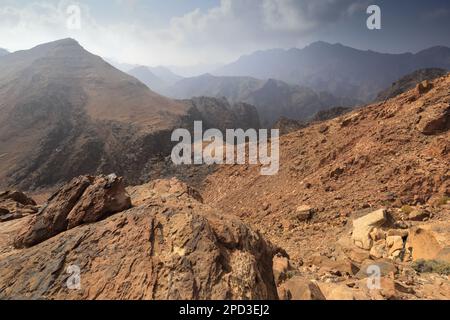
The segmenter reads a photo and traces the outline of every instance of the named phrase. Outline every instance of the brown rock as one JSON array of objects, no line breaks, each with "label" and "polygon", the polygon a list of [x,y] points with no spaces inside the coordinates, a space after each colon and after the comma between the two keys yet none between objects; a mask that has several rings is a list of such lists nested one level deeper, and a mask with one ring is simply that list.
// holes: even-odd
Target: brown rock
[{"label": "brown rock", "polygon": [[169,180],[165,179],[155,180],[143,185],[138,186],[128,187],[127,190],[131,198],[133,206],[138,206],[155,201],[155,197],[161,197],[167,200],[170,198],[180,198],[187,199],[191,198],[203,203],[203,199],[199,191],[184,183],[175,178]]},{"label": "brown rock", "polygon": [[380,240],[386,239],[386,234],[383,230],[376,228],[374,228],[370,234],[369,233],[371,239],[375,242],[376,242]]},{"label": "brown rock", "polygon": [[448,253],[450,250],[450,222],[446,221],[447,222],[438,222],[426,224],[414,227],[410,230],[410,234],[406,246],[412,253],[413,260],[432,260],[436,259],[450,262],[450,257]]},{"label": "brown rock", "polygon": [[416,209],[418,210],[413,210],[408,216],[409,220],[414,221],[422,221],[425,219],[430,217],[430,213],[424,210],[422,210]]},{"label": "brown rock", "polygon": [[404,245],[402,237],[398,236],[391,236],[386,238],[386,245],[388,249],[388,253],[391,258],[395,258],[399,256],[400,256],[401,252],[404,248]]},{"label": "brown rock", "polygon": [[[273,277],[272,260],[276,250],[258,234],[233,217],[225,215],[194,200],[187,203],[193,206],[188,210],[183,199],[173,202],[160,200],[156,203],[145,205],[122,212],[95,223],[82,225],[54,237],[29,249],[12,253],[0,260],[0,299],[170,299],[195,300],[214,299],[277,299],[277,292]],[[67,281],[71,274],[67,272],[72,265],[80,268],[80,286],[78,290],[68,289]]]},{"label": "brown rock", "polygon": [[392,278],[388,277],[380,277],[378,278],[370,278],[364,279],[359,281],[359,287],[363,290],[370,300],[395,300],[399,299],[399,295],[396,290],[396,286],[395,282]]},{"label": "brown rock", "polygon": [[374,259],[379,259],[387,257],[386,242],[385,240],[380,240],[373,245],[370,251],[370,257]]},{"label": "brown rock", "polygon": [[0,193],[0,201],[3,200],[9,199],[14,201],[23,205],[30,205],[35,206],[36,202],[31,198],[27,196],[23,193],[19,191],[7,191]]},{"label": "brown rock", "polygon": [[387,231],[387,235],[388,237],[393,236],[401,236],[399,237],[404,238],[408,237],[409,233],[409,231],[404,229],[391,229]]},{"label": "brown rock", "polygon": [[286,300],[326,300],[318,285],[314,282],[305,279],[297,275],[283,284],[280,291],[282,294],[279,299]]},{"label": "brown rock", "polygon": [[430,91],[433,87],[432,83],[431,83],[427,80],[425,80],[417,85],[416,90],[419,95],[422,95]]},{"label": "brown rock", "polygon": [[321,291],[326,299],[327,300],[356,300],[357,298],[355,297],[354,290],[353,290],[344,284],[326,283],[319,283],[319,287]]},{"label": "brown rock", "polygon": [[398,294],[396,290],[396,285],[395,281],[391,278],[382,277],[380,280],[381,288],[381,293],[384,298],[388,300],[395,300],[399,298]]},{"label": "brown rock", "polygon": [[286,257],[279,255],[278,255],[273,258],[273,270],[275,282],[278,286],[282,282],[287,279],[287,272],[288,272],[290,268],[289,259]]},{"label": "brown rock", "polygon": [[105,177],[98,177],[94,179],[91,185],[87,187],[82,196],[67,216],[68,224],[67,228],[70,229],[82,224],[95,222],[101,220],[114,213],[122,211],[131,208],[131,200],[125,189],[122,178],[119,178],[113,174]]},{"label": "brown rock", "polygon": [[369,251],[356,247],[350,237],[343,237],[338,240],[337,245],[350,260],[357,263],[361,263],[366,260],[369,259]]},{"label": "brown rock", "polygon": [[322,256],[316,256],[310,261],[314,265],[320,267],[320,272],[324,273],[331,273],[345,275],[354,275],[360,270],[357,266],[349,260],[345,259],[333,260],[329,258]]},{"label": "brown rock", "polygon": [[373,241],[370,236],[371,232],[377,227],[381,226],[385,223],[386,219],[386,213],[385,209],[380,209],[357,219],[353,221],[353,230],[352,239],[354,244],[360,248],[367,250],[369,250],[372,246]]},{"label": "brown rock", "polygon": [[297,219],[299,221],[305,221],[310,219],[313,213],[313,209],[309,206],[305,205],[298,206],[295,214],[295,219]]},{"label": "brown rock", "polygon": [[38,209],[34,200],[30,198],[23,193],[18,191],[8,191],[0,193],[0,222],[4,222],[12,220],[19,219],[23,217],[37,213]]},{"label": "brown rock", "polygon": [[450,126],[450,104],[442,103],[431,106],[423,116],[417,126],[417,129],[422,133],[426,135],[434,135],[449,130]]},{"label": "brown rock", "polygon": [[57,235],[57,234],[75,227],[81,224],[95,222],[103,219],[114,213],[128,209],[131,205],[131,201],[124,188],[122,179],[113,175],[96,177],[84,176],[74,179],[63,187],[50,198],[44,207],[19,234],[15,239],[14,243],[17,248],[30,247]]},{"label": "brown rock", "polygon": [[372,260],[367,260],[362,263],[360,271],[357,273],[356,277],[360,279],[364,279],[365,278],[370,277],[371,273],[370,272],[371,270],[374,266],[379,268],[381,277],[382,276],[389,276],[393,275],[397,272],[397,268],[394,263],[390,260],[384,259],[376,261]]}]

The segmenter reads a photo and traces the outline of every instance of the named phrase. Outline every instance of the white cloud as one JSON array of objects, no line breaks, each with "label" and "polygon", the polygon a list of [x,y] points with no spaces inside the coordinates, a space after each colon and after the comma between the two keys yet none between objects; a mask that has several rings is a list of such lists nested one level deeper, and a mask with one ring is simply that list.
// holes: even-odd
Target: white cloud
[{"label": "white cloud", "polygon": [[[66,29],[67,6],[75,2],[67,0],[62,0],[55,4],[37,0],[32,4],[20,7],[12,3],[0,7],[0,45],[15,50],[66,37],[73,37],[80,41],[87,49],[101,55],[125,62],[154,65],[159,64],[181,64],[212,63],[232,60],[243,54],[256,50],[277,47],[288,47],[302,44],[302,38],[311,32],[330,25],[349,14],[357,0],[221,0],[220,5],[207,11],[195,10],[182,16],[172,18],[166,28],[153,29],[144,21],[124,22],[116,21],[100,24],[91,16],[88,5],[82,5],[82,29],[78,31]],[[138,0],[115,0],[116,3],[137,6]]]}]

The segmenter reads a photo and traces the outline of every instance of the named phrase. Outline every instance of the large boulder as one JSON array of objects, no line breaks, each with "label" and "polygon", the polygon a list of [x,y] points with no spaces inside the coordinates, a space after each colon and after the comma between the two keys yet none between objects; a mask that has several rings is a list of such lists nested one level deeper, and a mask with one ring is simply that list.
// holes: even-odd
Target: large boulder
[{"label": "large boulder", "polygon": [[290,263],[288,257],[282,256],[284,255],[279,254],[273,258],[273,270],[275,283],[278,285],[282,283],[287,277],[287,275],[291,268]]},{"label": "large boulder", "polygon": [[379,270],[381,276],[393,277],[398,271],[396,266],[391,260],[385,259],[381,259],[376,261],[372,260],[367,260],[362,263],[360,270],[356,275],[357,278],[362,279],[369,278],[372,274],[374,269]]},{"label": "large boulder", "polygon": [[25,206],[30,205],[35,206],[36,202],[31,198],[26,195],[22,192],[15,190],[13,191],[5,191],[0,193],[0,201],[8,200],[12,200]]},{"label": "large boulder", "polygon": [[437,222],[416,226],[411,229],[406,245],[406,248],[410,250],[412,255],[413,260],[442,260],[450,263],[450,222],[446,221],[447,222]]},{"label": "large boulder", "polygon": [[380,209],[354,220],[353,223],[353,228],[352,239],[354,244],[361,249],[370,250],[372,246],[373,242],[371,235],[372,231],[376,228],[382,226],[386,221],[386,213],[385,209]]},{"label": "large boulder", "polygon": [[142,205],[114,215],[101,221],[76,227],[28,249],[15,252],[0,260],[0,299],[188,299],[278,299],[272,269],[272,258],[278,251],[258,233],[253,231],[237,219],[217,211],[201,203],[188,194],[169,193],[153,192]]},{"label": "large boulder", "polygon": [[304,278],[300,276],[295,276],[284,283],[278,288],[280,299],[285,300],[326,300],[317,283]]},{"label": "large boulder", "polygon": [[19,191],[5,191],[0,193],[0,222],[4,222],[12,220],[19,219],[26,216],[32,215],[38,212],[38,208],[34,200],[23,193]]},{"label": "large boulder", "polygon": [[423,113],[419,122],[417,128],[420,132],[426,135],[432,135],[441,133],[450,130],[450,105],[447,103],[439,103],[426,108],[426,113]]},{"label": "large boulder", "polygon": [[30,247],[57,235],[62,232],[73,228],[82,224],[95,222],[103,219],[113,214],[127,209],[131,207],[131,202],[130,198],[126,192],[122,179],[114,175],[96,177],[88,176],[82,176],[74,179],[50,197],[47,204],[42,209],[20,233],[15,240],[14,244],[18,248]]},{"label": "large boulder", "polygon": [[331,283],[320,283],[319,286],[320,289],[327,301],[328,300],[357,300],[357,297],[355,295],[355,291],[350,288],[344,284],[340,283],[341,284]]}]

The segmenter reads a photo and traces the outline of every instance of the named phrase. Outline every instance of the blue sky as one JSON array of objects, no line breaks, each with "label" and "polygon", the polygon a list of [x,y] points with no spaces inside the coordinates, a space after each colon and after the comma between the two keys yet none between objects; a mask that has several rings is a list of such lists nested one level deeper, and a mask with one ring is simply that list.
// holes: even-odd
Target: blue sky
[{"label": "blue sky", "polygon": [[[68,37],[75,38],[89,51],[121,62],[152,65],[186,65],[224,63],[232,61],[244,54],[263,49],[301,47],[318,40],[341,43],[358,48],[386,52],[415,52],[434,45],[450,45],[450,1],[445,0],[238,0],[80,0],[0,0],[0,46],[12,50],[26,49],[41,43]],[[366,28],[367,8],[371,4],[378,4],[382,10],[382,30],[371,31]],[[80,7],[81,29],[67,29],[67,7],[74,4]]]}]

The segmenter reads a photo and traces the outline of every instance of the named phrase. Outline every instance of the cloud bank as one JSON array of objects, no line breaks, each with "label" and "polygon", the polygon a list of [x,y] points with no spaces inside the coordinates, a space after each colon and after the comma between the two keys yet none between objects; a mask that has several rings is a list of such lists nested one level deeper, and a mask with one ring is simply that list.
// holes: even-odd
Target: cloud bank
[{"label": "cloud bank", "polygon": [[[268,48],[301,46],[308,43],[311,35],[319,30],[324,30],[360,11],[365,11],[362,1],[349,0],[222,0],[209,10],[195,9],[180,16],[175,16],[168,20],[165,26],[154,27],[146,21],[129,19],[112,19],[100,22],[91,12],[90,1],[76,2],[67,0],[53,1],[29,1],[24,5],[17,5],[15,1],[5,0],[6,4],[0,6],[0,46],[15,50],[27,48],[45,42],[72,36],[89,50],[97,54],[123,62],[152,65],[167,64],[188,65],[202,63],[228,62],[246,53]],[[81,30],[66,29],[67,7],[74,4],[79,5],[81,10]],[[116,0],[110,5],[139,7],[142,1],[136,0]]]}]

